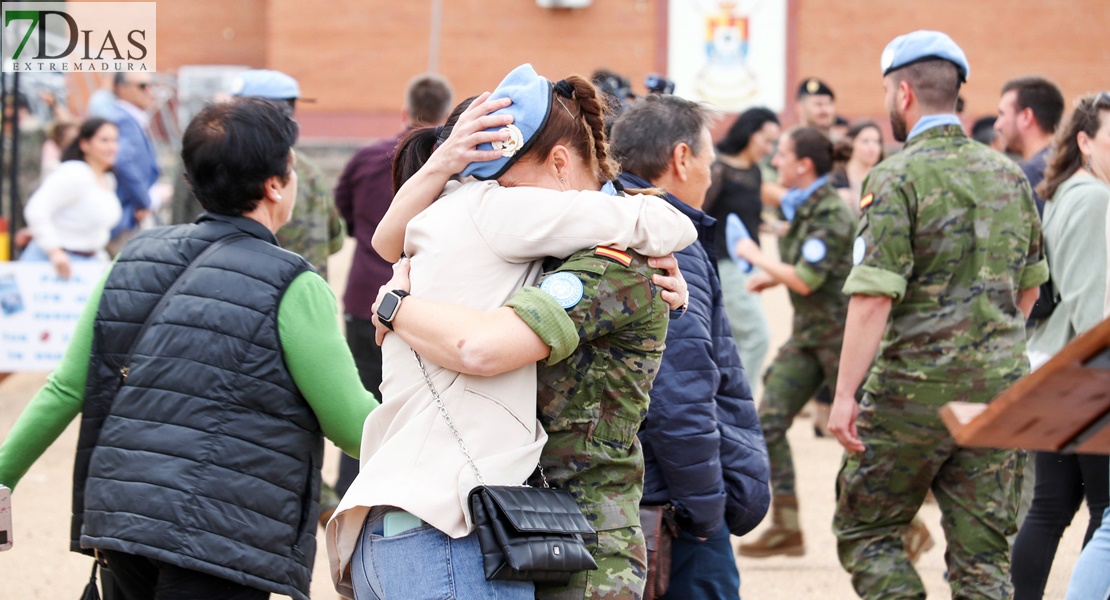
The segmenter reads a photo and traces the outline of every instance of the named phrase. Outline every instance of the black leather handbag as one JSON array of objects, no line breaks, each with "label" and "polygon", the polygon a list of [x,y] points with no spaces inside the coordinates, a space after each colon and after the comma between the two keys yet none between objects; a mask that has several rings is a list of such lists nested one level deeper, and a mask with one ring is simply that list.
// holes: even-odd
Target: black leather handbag
[{"label": "black leather handbag", "polygon": [[598,569],[587,543],[596,541],[596,533],[569,492],[549,487],[541,467],[540,474],[545,487],[487,485],[450,417],[418,354],[413,351],[436,405],[481,485],[473,489],[468,496],[472,519],[476,526],[487,580],[533,581],[542,583],[565,584],[575,572]]}]

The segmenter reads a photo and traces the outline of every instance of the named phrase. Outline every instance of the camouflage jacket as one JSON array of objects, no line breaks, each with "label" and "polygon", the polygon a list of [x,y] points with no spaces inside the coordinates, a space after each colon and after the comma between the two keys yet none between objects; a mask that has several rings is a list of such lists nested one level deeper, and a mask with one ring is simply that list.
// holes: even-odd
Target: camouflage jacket
[{"label": "camouflage jacket", "polygon": [[[636,434],[648,410],[650,389],[660,366],[669,320],[669,310],[650,278],[655,271],[647,266],[645,258],[632,252],[618,253],[616,260],[598,255],[592,249],[577,252],[555,270],[544,273],[540,289],[549,278],[563,278],[564,286],[579,287],[571,278],[581,283],[581,299],[559,313],[569,317],[574,348],[568,357],[556,363],[538,365],[538,417],[550,437],[539,461],[551,486],[571,491],[596,530],[601,531],[639,525],[638,506],[643,490],[644,463],[641,447]],[[552,303],[552,297],[527,288],[508,303],[535,330],[542,303]],[[627,267],[622,261],[631,258]]]},{"label": "camouflage jacket", "polygon": [[1000,153],[968,139],[959,126],[947,125],[931,128],[910,139],[902,151],[879,164],[864,183],[861,218],[853,248],[853,268],[844,287],[844,293],[889,296],[894,302],[882,346],[864,389],[876,393],[887,383],[922,385],[941,384],[958,391],[987,391],[1000,389],[1029,372],[1025,352],[1025,320],[1018,307],[1018,292],[1041,285],[1049,275],[1043,255],[1041,225],[1035,208],[1032,190],[1019,167]]},{"label": "camouflage jacket", "polygon": [[298,180],[297,198],[290,221],[279,230],[276,235],[282,247],[300,255],[316,268],[321,277],[327,280],[327,257],[342,248],[345,234],[345,226],[334,204],[321,172],[304,154],[298,152],[295,170]]},{"label": "camouflage jacket", "polygon": [[797,274],[812,291],[808,296],[789,291],[794,311],[791,339],[800,347],[828,347],[839,351],[842,341],[848,298],[841,290],[851,268],[851,246],[856,221],[850,209],[832,186],[826,183],[800,206],[786,234],[778,241],[782,261],[794,266]]}]

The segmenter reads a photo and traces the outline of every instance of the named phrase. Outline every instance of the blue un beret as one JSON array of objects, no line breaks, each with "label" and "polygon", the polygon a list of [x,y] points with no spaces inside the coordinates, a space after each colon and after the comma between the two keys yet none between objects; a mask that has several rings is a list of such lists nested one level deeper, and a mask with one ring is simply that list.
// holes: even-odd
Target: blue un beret
[{"label": "blue un beret", "polygon": [[495,147],[491,144],[485,143],[478,146],[479,150],[502,150],[502,157],[492,161],[470,163],[462,172],[462,176],[472,176],[481,180],[495,179],[505,173],[531,146],[537,133],[542,130],[551,112],[553,83],[538,75],[530,64],[523,64],[509,73],[491,94],[490,100],[509,97],[513,102],[509,107],[490,113],[494,115],[509,114],[513,116],[513,123],[505,127],[487,129],[492,132],[507,128],[510,132],[511,139]]},{"label": "blue un beret", "polygon": [[962,82],[967,82],[970,68],[965,53],[946,33],[926,30],[919,30],[898,37],[889,43],[884,50],[881,57],[881,68],[884,76],[894,71],[924,60],[935,59],[947,60],[956,66]]},{"label": "blue un beret", "polygon": [[272,70],[247,70],[233,84],[233,95],[243,97],[254,97],[275,100],[299,99],[301,95],[300,87],[295,79],[284,73]]}]

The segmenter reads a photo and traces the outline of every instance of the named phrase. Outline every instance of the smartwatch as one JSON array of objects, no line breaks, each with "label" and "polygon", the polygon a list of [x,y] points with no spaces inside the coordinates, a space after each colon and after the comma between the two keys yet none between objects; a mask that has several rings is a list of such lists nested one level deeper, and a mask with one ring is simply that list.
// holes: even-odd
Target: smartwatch
[{"label": "smartwatch", "polygon": [[391,331],[395,330],[392,322],[398,311],[403,298],[410,295],[409,292],[397,289],[386,293],[378,307],[376,314],[380,322]]}]

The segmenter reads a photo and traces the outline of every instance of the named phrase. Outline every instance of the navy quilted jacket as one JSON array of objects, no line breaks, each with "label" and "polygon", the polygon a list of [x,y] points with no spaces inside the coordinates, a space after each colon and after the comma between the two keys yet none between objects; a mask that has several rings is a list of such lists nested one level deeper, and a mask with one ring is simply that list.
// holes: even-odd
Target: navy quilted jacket
[{"label": "navy quilted jacket", "polygon": [[[699,537],[709,537],[725,522],[733,535],[742,535],[753,529],[765,516],[770,501],[768,456],[756,408],[723,305],[714,243],[715,219],[669,195],[667,201],[691,218],[699,233],[699,242],[675,254],[691,293],[687,314],[670,321],[662,364],[652,390],[648,414],[639,432],[645,458],[644,504],[673,503],[684,531]],[[625,187],[648,188],[651,184],[629,173],[620,177]]]}]

